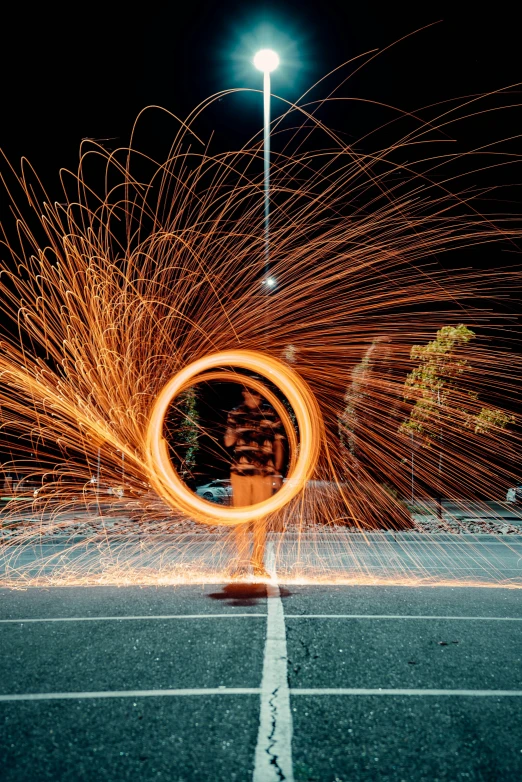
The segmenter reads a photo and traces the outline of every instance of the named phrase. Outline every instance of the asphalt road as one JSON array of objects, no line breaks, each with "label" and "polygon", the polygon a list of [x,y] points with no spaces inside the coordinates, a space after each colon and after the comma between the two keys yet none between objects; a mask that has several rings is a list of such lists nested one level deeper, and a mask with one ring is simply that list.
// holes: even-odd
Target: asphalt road
[{"label": "asphalt road", "polygon": [[[347,579],[359,583],[405,581],[421,584],[444,582],[514,585],[522,586],[522,535],[461,535],[441,534],[431,535],[407,532],[368,535],[338,534],[270,535],[278,575],[283,582],[304,576],[324,580]],[[40,584],[90,580],[91,583],[120,583],[127,575],[131,582],[148,583],[161,576],[176,581],[178,574],[189,573],[191,579],[220,581],[227,577],[227,569],[234,555],[232,539],[225,534],[182,536],[131,536],[66,539],[45,543],[35,542],[3,546],[0,552],[0,583],[9,586],[38,578]]]},{"label": "asphalt road", "polygon": [[[200,586],[59,588],[0,592],[0,716],[1,720],[0,773],[1,780],[172,780],[178,782],[293,779],[297,782],[415,781],[510,782],[522,778],[522,677],[521,658],[522,606],[519,590],[505,588],[344,586],[221,584]],[[277,745],[274,764],[268,756],[262,727],[268,709],[270,735]],[[274,702],[274,680],[283,650],[280,700]]]}]

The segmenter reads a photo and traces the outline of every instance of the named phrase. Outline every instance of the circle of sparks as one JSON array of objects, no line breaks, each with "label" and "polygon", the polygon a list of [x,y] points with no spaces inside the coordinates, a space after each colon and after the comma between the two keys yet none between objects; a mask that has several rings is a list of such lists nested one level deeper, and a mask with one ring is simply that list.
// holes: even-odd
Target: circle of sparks
[{"label": "circle of sparks", "polygon": [[[256,351],[244,350],[230,350],[209,355],[190,364],[174,376],[164,387],[157,398],[150,416],[147,433],[147,457],[150,479],[155,489],[169,505],[203,523],[231,526],[262,518],[281,509],[301,491],[310,477],[317,463],[322,435],[322,424],[320,411],[314,396],[300,376],[282,362]],[[173,467],[163,433],[164,420],[170,404],[182,391],[199,381],[226,377],[224,372],[219,375],[208,370],[228,366],[249,370],[267,376],[286,397],[294,412],[300,436],[297,458],[291,458],[289,475],[281,489],[270,498],[254,505],[238,507],[225,507],[210,503],[200,498],[186,486]],[[277,398],[254,379],[236,375],[236,381],[254,388],[260,384],[279,414],[283,407]],[[289,425],[288,414],[284,412],[282,416],[283,423]]]}]

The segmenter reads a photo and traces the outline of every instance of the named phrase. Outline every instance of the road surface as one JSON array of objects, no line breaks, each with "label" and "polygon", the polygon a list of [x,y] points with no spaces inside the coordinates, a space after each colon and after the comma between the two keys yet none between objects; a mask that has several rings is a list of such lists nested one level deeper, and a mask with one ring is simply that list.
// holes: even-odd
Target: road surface
[{"label": "road surface", "polygon": [[[71,587],[0,592],[0,717],[1,721],[0,776],[4,782],[23,780],[137,780],[294,782],[410,782],[447,781],[511,782],[522,777],[522,642],[522,603],[519,590],[511,588],[372,586],[278,584],[277,579],[269,584],[214,584],[153,587]],[[271,566],[275,564],[275,544],[271,542]],[[510,559],[502,577],[510,577]]]}]

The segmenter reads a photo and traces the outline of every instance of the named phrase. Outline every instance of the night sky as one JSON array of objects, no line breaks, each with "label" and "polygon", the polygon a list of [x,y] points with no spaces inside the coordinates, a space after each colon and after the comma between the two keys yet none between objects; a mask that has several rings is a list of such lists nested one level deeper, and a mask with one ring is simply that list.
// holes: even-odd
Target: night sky
[{"label": "night sky", "polygon": [[[4,18],[0,51],[2,82],[2,122],[0,126],[0,146],[16,168],[24,155],[37,170],[53,200],[61,200],[58,169],[77,167],[79,145],[83,138],[103,139],[107,149],[127,145],[135,116],[147,105],[160,105],[183,118],[204,98],[223,89],[242,87],[261,89],[263,80],[251,61],[256,50],[267,46],[278,50],[282,63],[272,80],[272,91],[293,102],[317,80],[346,61],[375,48],[383,52],[342,87],[340,95],[392,104],[408,111],[451,98],[489,91],[522,82],[520,27],[513,2],[490,4],[486,15],[476,3],[418,3],[413,9],[405,4],[352,3],[330,0],[319,2],[192,2],[175,2],[59,4],[12,4]],[[262,105],[260,95],[239,92],[218,102],[203,121],[203,134],[213,135],[213,149],[239,148],[262,127]],[[517,134],[522,113],[491,115],[466,125],[466,145]],[[371,122],[379,123],[379,112],[357,110],[358,104],[350,103],[342,118],[342,130],[354,144]],[[519,263],[520,257],[514,253],[508,258],[491,250],[473,250],[475,265]],[[143,143],[150,148],[165,135],[160,114],[145,125]],[[522,200],[517,189],[511,191],[511,211],[520,214]],[[516,292],[506,308],[520,311]],[[334,86],[342,80],[336,76],[328,85]],[[0,206],[2,220],[7,212]]]},{"label": "night sky", "polygon": [[[296,101],[310,86],[343,63],[375,48],[381,52],[339,89],[339,96],[385,103],[410,112],[440,101],[496,90],[522,81],[520,29],[515,2],[490,4],[486,15],[477,3],[352,3],[330,0],[322,2],[200,2],[184,2],[111,3],[12,5],[5,15],[0,46],[3,120],[0,126],[0,146],[17,169],[22,155],[30,159],[52,200],[64,200],[58,174],[60,168],[76,170],[82,138],[107,139],[101,142],[108,150],[127,145],[137,112],[149,105],[160,105],[182,118],[208,96],[225,89],[242,88],[262,89],[262,76],[252,65],[253,53],[266,45],[279,51],[282,63],[272,78],[272,91],[288,101]],[[515,138],[522,124],[522,109],[489,113],[451,127],[455,152],[510,136],[509,152],[520,155],[521,165],[502,168],[466,181],[466,185],[511,184],[503,190],[501,210],[522,214],[522,138]],[[225,97],[206,112],[196,129],[203,139],[212,138],[211,152],[238,149],[263,127],[261,94],[242,92]],[[350,102],[323,107],[317,115],[357,148],[359,138],[391,116],[365,102]],[[487,245],[450,253],[436,260],[449,268],[471,266],[477,269],[520,265],[518,248]],[[166,158],[175,126],[158,111],[149,113],[140,126],[137,145],[160,161]],[[350,73],[346,68],[325,82],[313,96],[322,99]],[[521,312],[520,291],[514,289],[499,311]],[[516,85],[505,102],[520,102]],[[284,107],[273,101],[273,117]],[[491,211],[490,204],[478,204],[482,211]],[[4,219],[7,211],[0,206],[0,219]]]},{"label": "night sky", "polygon": [[[3,15],[1,57],[3,119],[0,128],[0,144],[12,162],[28,156],[53,192],[59,167],[75,168],[81,138],[115,138],[113,145],[125,144],[138,111],[148,104],[162,105],[181,117],[208,95],[230,87],[261,87],[260,74],[251,66],[251,57],[260,46],[277,48],[284,63],[273,80],[273,91],[290,100],[296,100],[311,84],[342,63],[373,48],[382,49],[427,24],[438,23],[389,49],[356,75],[342,94],[391,103],[409,110],[446,98],[489,90],[522,81],[519,23],[514,14],[515,2],[487,4],[487,15],[477,3],[374,4],[325,0],[321,2],[200,2],[185,2],[28,4],[13,3]],[[216,130],[216,144],[240,145],[261,126],[261,102],[246,94],[223,100],[209,117],[208,130]],[[343,128],[356,137],[358,128],[356,115]]]}]

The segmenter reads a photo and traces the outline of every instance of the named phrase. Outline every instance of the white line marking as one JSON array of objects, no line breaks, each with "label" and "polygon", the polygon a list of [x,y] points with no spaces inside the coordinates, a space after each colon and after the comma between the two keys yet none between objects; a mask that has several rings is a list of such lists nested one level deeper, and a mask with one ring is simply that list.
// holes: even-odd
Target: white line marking
[{"label": "white line marking", "polygon": [[467,621],[471,620],[484,621],[509,621],[518,622],[522,621],[522,617],[501,617],[479,616],[450,616],[428,615],[371,615],[349,614],[285,614],[285,619],[345,619],[396,620],[460,620]]},{"label": "white line marking", "polygon": [[[137,690],[111,691],[95,691],[6,694],[0,695],[0,702],[63,700],[96,699],[198,696],[231,695],[254,695],[263,697],[263,691],[258,688],[220,688]],[[418,689],[355,688],[300,688],[288,690],[288,695],[329,696],[450,696],[479,697],[522,697],[522,690],[484,690]],[[271,775],[256,778],[268,782],[273,778],[281,781],[281,775],[273,776],[275,765],[263,758],[266,772]],[[255,773],[264,771],[257,764]],[[278,764],[282,771],[280,763],[281,755],[277,755]],[[275,736],[270,736],[270,744],[274,741]],[[285,780],[294,779],[286,775]],[[290,760],[291,752],[287,752]]]},{"label": "white line marking", "polygon": [[[253,776],[253,782],[293,782],[292,741],[292,722],[287,671],[287,649],[283,607],[278,586],[274,583],[267,583],[267,630],[261,688],[260,719]],[[275,558],[273,541],[267,544],[267,569],[275,576]]]},{"label": "white line marking", "polygon": [[224,618],[267,617],[266,613],[258,614],[248,613],[209,614],[179,615],[147,615],[125,616],[108,616],[86,617],[38,618],[14,619],[1,619],[0,624],[16,624],[54,622],[78,622],[95,621],[154,620],[172,620]]},{"label": "white line marking", "polygon": [[156,697],[201,696],[228,695],[259,695],[260,688],[233,688],[219,687],[221,688],[185,689],[132,690],[116,691],[57,692],[45,693],[13,694],[0,695],[0,702],[29,701],[89,699],[130,698]]},{"label": "white line marking", "polygon": [[319,696],[326,695],[367,696],[379,695],[398,696],[455,696],[478,697],[522,697],[522,690],[497,690],[421,689],[353,688],[325,688],[321,689],[311,688],[300,688],[290,690],[292,696],[299,695]]},{"label": "white line marking", "polygon": [[[404,545],[431,546],[435,547],[458,546],[488,547],[492,545],[505,546],[522,546],[522,532],[503,536],[493,534],[486,540],[477,540],[478,534],[468,533],[452,534],[451,537],[460,539],[449,540],[442,536],[448,533],[442,533],[440,541],[430,533],[419,533],[418,537],[412,538],[398,537],[394,538],[390,537],[383,538],[370,537],[371,546],[392,547],[396,548]],[[308,543],[323,542],[327,544],[332,543],[349,542],[350,548],[358,546],[364,549],[367,545],[361,537],[352,533],[341,534],[329,533],[324,534],[318,533],[302,533],[300,537],[301,541]],[[293,537],[287,533],[284,541],[293,543],[297,541],[297,536]]]}]

